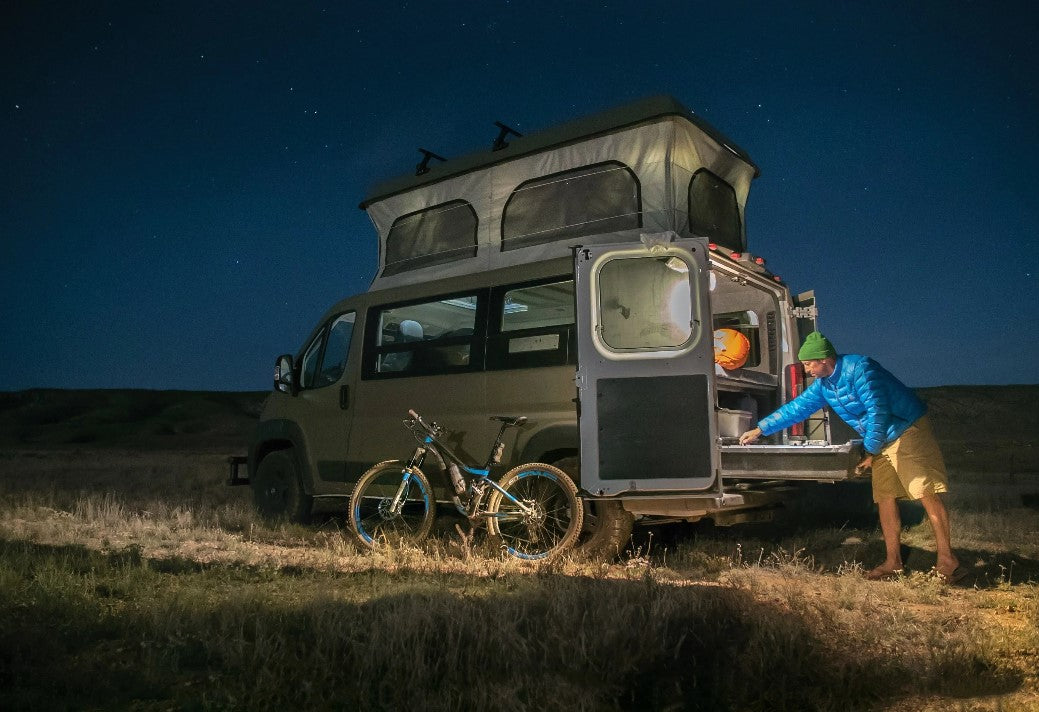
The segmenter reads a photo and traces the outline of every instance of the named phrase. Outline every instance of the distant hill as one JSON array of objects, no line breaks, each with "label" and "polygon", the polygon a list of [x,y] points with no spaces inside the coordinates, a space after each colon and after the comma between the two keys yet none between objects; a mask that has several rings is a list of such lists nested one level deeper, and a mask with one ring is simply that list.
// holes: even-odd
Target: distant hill
[{"label": "distant hill", "polygon": [[259,417],[268,392],[212,392],[125,390],[67,390],[36,389],[20,392],[0,393],[0,448],[71,447],[111,447],[148,449],[219,448],[244,452],[250,431]]},{"label": "distant hill", "polygon": [[[229,452],[244,452],[250,431],[259,416],[268,392],[211,392],[124,390],[34,390],[0,393],[0,448],[103,447],[157,449],[224,448]],[[928,404],[931,419],[950,465],[982,470],[1039,471],[1039,385],[1009,386],[950,386],[918,389],[918,393]]]},{"label": "distant hill", "polygon": [[1039,472],[1039,385],[1014,385],[1010,386],[949,386],[917,389],[917,393],[928,405],[930,417],[948,465],[983,471],[996,470],[1004,472]]}]

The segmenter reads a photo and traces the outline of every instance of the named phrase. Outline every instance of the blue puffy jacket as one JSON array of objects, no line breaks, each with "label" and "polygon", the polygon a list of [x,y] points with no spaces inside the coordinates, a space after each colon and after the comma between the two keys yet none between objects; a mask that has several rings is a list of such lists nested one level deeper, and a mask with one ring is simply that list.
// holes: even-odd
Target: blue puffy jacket
[{"label": "blue puffy jacket", "polygon": [[803,421],[827,404],[846,422],[862,436],[864,449],[874,455],[899,437],[915,421],[926,414],[926,407],[914,392],[871,358],[859,355],[842,355],[837,358],[834,373],[825,378],[818,378],[799,396],[760,421],[758,425],[764,435],[769,435]]}]

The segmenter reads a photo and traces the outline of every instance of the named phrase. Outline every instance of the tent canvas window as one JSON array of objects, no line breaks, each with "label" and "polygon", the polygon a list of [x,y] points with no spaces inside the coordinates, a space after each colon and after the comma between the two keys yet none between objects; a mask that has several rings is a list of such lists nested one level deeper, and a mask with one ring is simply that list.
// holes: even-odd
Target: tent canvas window
[{"label": "tent canvas window", "polygon": [[502,251],[586,235],[610,232],[641,227],[641,199],[639,182],[632,170],[620,162],[609,161],[557,173],[527,181],[516,188],[505,205],[502,223]]},{"label": "tent canvas window", "polygon": [[738,201],[734,189],[720,177],[705,169],[699,169],[692,177],[689,184],[688,199],[690,230],[695,234],[705,236],[727,247],[741,252],[746,250],[743,241]]},{"label": "tent canvas window", "polygon": [[393,222],[386,240],[386,253],[384,277],[419,268],[475,257],[477,252],[477,216],[471,205],[465,200],[455,200],[402,216]]}]

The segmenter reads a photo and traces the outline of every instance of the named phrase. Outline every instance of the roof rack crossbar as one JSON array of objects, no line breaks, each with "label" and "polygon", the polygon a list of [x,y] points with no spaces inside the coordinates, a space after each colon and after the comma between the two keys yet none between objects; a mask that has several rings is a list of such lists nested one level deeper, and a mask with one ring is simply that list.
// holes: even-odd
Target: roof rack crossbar
[{"label": "roof rack crossbar", "polygon": [[522,138],[522,134],[498,121],[493,123],[501,130],[492,145],[492,151],[497,151],[506,148],[509,144],[504,140],[509,134],[514,135],[518,138]]},{"label": "roof rack crossbar", "polygon": [[446,162],[447,159],[437,154],[422,148],[417,149],[424,155],[423,159],[416,167],[416,171],[415,175],[418,176],[425,174],[430,170],[428,163],[429,164],[430,159],[436,159],[442,162]]}]

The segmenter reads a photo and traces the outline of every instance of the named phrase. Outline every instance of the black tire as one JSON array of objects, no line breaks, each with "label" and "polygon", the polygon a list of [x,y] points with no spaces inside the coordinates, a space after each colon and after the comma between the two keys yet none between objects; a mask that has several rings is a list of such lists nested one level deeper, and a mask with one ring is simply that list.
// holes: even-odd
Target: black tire
[{"label": "black tire", "polygon": [[[599,558],[611,560],[619,556],[629,544],[634,526],[634,516],[625,510],[619,501],[582,498],[584,514],[582,532],[578,540],[575,551],[578,555],[590,558]],[[556,461],[552,464],[565,472],[575,481],[579,481],[579,464],[577,456],[570,456]]]},{"label": "black tire", "polygon": [[555,558],[572,547],[580,534],[583,518],[583,512],[576,486],[567,474],[556,467],[541,463],[529,463],[512,468],[497,483],[505,492],[533,509],[533,516],[525,515],[497,489],[492,490],[487,503],[488,520],[491,534],[499,537],[507,552],[518,558],[531,560]]},{"label": "black tire", "polygon": [[426,475],[417,468],[412,468],[409,485],[404,497],[404,502],[399,512],[391,513],[387,508],[400,487],[405,466],[400,460],[380,462],[361,476],[351,496],[348,514],[350,524],[361,543],[370,548],[381,546],[417,545],[428,536],[433,526],[436,513],[436,504],[432,487]]},{"label": "black tire", "polygon": [[268,453],[259,463],[252,485],[255,507],[262,517],[271,520],[286,519],[292,522],[304,524],[309,520],[313,499],[304,491],[293,450],[288,449]]}]

